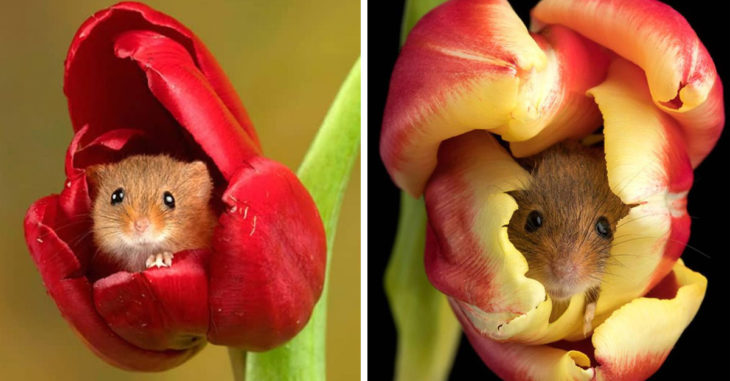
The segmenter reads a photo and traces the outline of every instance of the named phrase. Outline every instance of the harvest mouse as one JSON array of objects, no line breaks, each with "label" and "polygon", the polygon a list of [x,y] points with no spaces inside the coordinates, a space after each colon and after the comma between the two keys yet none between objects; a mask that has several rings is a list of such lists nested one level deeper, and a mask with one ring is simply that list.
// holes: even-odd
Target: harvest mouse
[{"label": "harvest mouse", "polygon": [[213,185],[205,163],[198,161],[190,163],[182,162],[165,155],[135,155],[116,163],[92,166],[87,169],[87,175],[95,191],[92,207],[93,233],[94,241],[101,252],[128,271],[140,271],[153,266],[172,266],[173,253],[183,250],[209,247],[216,220],[209,203]]},{"label": "harvest mouse", "polygon": [[513,244],[526,258],[529,269],[526,275],[541,282],[552,300],[554,308],[551,321],[563,313],[570,298],[577,293],[585,294],[584,335],[590,332],[602,278],[609,255],[617,222],[629,213],[630,207],[622,202],[609,188],[603,149],[599,147],[587,147],[576,141],[568,141],[554,145],[537,155],[520,160],[520,164],[531,170],[532,177],[526,189],[509,192],[518,205],[508,225],[508,237]]}]

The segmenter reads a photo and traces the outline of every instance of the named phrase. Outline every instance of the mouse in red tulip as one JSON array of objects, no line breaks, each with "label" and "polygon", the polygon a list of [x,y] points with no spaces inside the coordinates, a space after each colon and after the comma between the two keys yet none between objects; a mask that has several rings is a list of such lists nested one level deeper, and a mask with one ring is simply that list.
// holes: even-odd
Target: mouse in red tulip
[{"label": "mouse in red tulip", "polygon": [[201,161],[189,163],[176,160],[166,155],[134,155],[116,163],[91,166],[86,170],[93,197],[92,206],[93,236],[99,254],[108,256],[110,260],[128,271],[137,272],[153,267],[168,267],[172,265],[173,254],[183,250],[209,247],[216,220],[210,202],[213,184],[205,163]]},{"label": "mouse in red tulip", "polygon": [[588,147],[576,141],[567,141],[557,144],[534,156],[518,160],[521,165],[532,172],[526,189],[508,192],[519,205],[508,225],[508,237],[513,244],[526,258],[529,270],[525,275],[541,282],[553,302],[552,322],[564,312],[571,297],[577,294],[585,294],[584,335],[590,333],[603,274],[610,256],[610,251],[618,221],[628,214],[631,206],[625,204],[609,188],[603,148],[599,146]]}]

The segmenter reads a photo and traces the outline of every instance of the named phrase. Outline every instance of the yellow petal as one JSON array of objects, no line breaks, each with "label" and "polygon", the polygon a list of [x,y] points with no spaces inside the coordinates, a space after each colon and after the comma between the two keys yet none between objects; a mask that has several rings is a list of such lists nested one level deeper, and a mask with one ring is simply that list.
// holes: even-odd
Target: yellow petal
[{"label": "yellow petal", "polygon": [[499,376],[506,380],[533,380],[537,381],[550,380],[559,381],[566,380],[592,380],[595,372],[590,366],[590,359],[583,353],[579,351],[567,351],[545,345],[528,345],[517,343],[495,341],[482,335],[471,323],[469,319],[459,308],[452,298],[452,306],[458,318],[462,323],[464,331],[472,346],[487,366]]},{"label": "yellow petal", "polygon": [[532,11],[533,31],[538,31],[546,24],[561,24],[610,49],[625,59],[641,67],[645,71],[644,81],[648,82],[653,104],[671,115],[683,126],[688,150],[693,166],[697,166],[710,151],[719,137],[724,123],[724,113],[722,87],[713,61],[706,49],[684,17],[669,6],[658,1],[650,0],[583,1],[578,0],[542,0]]},{"label": "yellow petal", "polygon": [[421,195],[424,186],[435,167],[439,144],[446,139],[477,129],[491,130],[509,141],[523,141],[536,136],[554,121],[555,131],[542,136],[522,152],[538,150],[550,144],[549,140],[572,134],[581,129],[597,127],[600,120],[593,104],[585,95],[585,90],[600,82],[605,72],[605,60],[598,49],[578,34],[562,27],[550,29],[532,36],[505,0],[457,1],[445,3],[427,15],[414,27],[402,49],[393,71],[383,122],[380,145],[380,152],[387,169],[396,184],[414,197]]},{"label": "yellow petal", "polygon": [[660,299],[645,297],[636,299],[617,310],[599,326],[595,330],[592,341],[595,348],[595,358],[600,365],[597,369],[598,380],[643,379],[654,373],[663,362],[681,334],[695,316],[704,297],[707,285],[707,279],[700,274],[689,270],[680,259],[675,265],[673,273],[678,289],[673,299]]},{"label": "yellow petal", "polygon": [[676,121],[655,107],[650,96],[640,68],[621,58],[615,58],[610,67],[608,77],[605,82],[589,91],[595,98],[604,117],[605,148],[609,183],[612,190],[627,204],[637,204],[626,217],[619,222],[615,235],[610,259],[607,266],[597,307],[597,320],[618,306],[645,293],[669,272],[688,236],[690,220],[686,213],[686,195],[692,183],[692,170],[682,138],[682,133]]},{"label": "yellow petal", "polygon": [[509,240],[506,226],[518,204],[505,192],[521,188],[527,181],[529,174],[516,163],[505,149],[500,146],[492,135],[483,131],[473,131],[442,143],[439,153],[439,164],[427,186],[425,196],[429,222],[425,260],[427,276],[436,288],[455,299],[481,332],[495,338],[503,337],[501,327],[514,318],[534,309],[545,300],[545,290],[538,281],[525,277],[528,262]]},{"label": "yellow petal", "polygon": [[[615,311],[596,328],[591,339],[592,349],[587,340],[577,343],[563,342],[553,345],[531,345],[520,343],[496,341],[481,333],[464,313],[456,301],[450,299],[451,304],[472,346],[488,367],[505,380],[644,380],[659,368],[683,331],[696,314],[703,299],[707,283],[703,276],[686,268],[681,260],[676,263],[673,271],[651,292],[658,297],[643,297],[634,300]],[[593,364],[587,354],[592,350],[595,360]]]}]

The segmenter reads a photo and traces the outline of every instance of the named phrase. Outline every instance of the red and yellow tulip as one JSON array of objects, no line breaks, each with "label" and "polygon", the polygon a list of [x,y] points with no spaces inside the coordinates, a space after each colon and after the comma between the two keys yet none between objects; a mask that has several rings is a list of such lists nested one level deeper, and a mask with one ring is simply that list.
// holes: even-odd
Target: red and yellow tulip
[{"label": "red and yellow tulip", "polygon": [[[413,197],[424,195],[428,216],[425,258],[426,272],[432,284],[447,296],[472,345],[490,368],[505,379],[644,379],[656,371],[699,308],[705,292],[706,278],[686,268],[679,258],[688,239],[690,223],[685,204],[695,168],[712,149],[724,125],[722,86],[711,57],[686,20],[671,8],[654,0],[543,0],[532,10],[532,28],[528,30],[505,0],[452,0],[431,11],[415,26],[404,45],[393,72],[381,136],[380,153],[394,182]],[[637,204],[619,224],[596,311],[593,335],[583,339],[583,295],[573,297],[566,312],[550,323],[552,303],[539,281],[526,277],[527,261],[508,239],[506,226],[518,205],[506,192],[521,188],[530,175],[514,159],[532,155],[561,140],[584,137],[603,126],[609,185],[625,204]],[[495,133],[509,143],[509,151],[496,142]]]}]

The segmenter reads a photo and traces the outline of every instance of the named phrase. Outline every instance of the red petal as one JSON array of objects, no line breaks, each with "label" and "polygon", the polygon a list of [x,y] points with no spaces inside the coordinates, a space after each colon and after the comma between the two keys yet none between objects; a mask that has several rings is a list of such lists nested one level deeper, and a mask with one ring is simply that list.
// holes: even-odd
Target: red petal
[{"label": "red petal", "polygon": [[181,44],[172,39],[158,33],[147,31],[131,31],[121,35],[115,40],[115,54],[120,58],[132,58],[145,73],[150,90],[179,123],[188,130],[196,141],[213,160],[226,178],[230,177],[241,164],[240,163],[261,152],[241,128],[236,120],[217,95],[203,74],[195,65],[192,58]]},{"label": "red petal", "polygon": [[322,290],[326,260],[326,244],[323,226],[315,205],[306,190],[293,173],[281,164],[258,156],[232,177],[231,184],[222,198],[229,208],[220,218],[213,244],[214,252],[210,264],[210,303],[211,325],[208,337],[212,343],[239,347],[249,350],[264,350],[272,348],[290,339],[305,325]]},{"label": "red petal", "polygon": [[604,79],[607,57],[604,50],[567,28],[556,26],[531,36],[524,25],[505,0],[478,1],[460,0],[445,3],[424,17],[412,30],[394,67],[384,116],[380,145],[381,156],[394,182],[413,196],[419,196],[435,167],[438,148],[442,141],[476,129],[485,129],[501,135],[506,141],[522,143],[512,145],[518,156],[530,155],[561,139],[584,134],[600,125],[600,114],[584,92]]},{"label": "red petal", "polygon": [[468,309],[475,312],[469,315],[482,323],[481,330],[499,333],[501,324],[529,311],[545,300],[545,290],[537,281],[526,278],[527,264],[522,256],[508,241],[505,227],[516,206],[511,206],[511,198],[505,192],[520,188],[527,174],[489,132],[474,131],[443,142],[439,150],[438,164],[426,187],[424,196],[428,215],[428,224],[425,255],[425,269],[430,282],[439,290],[452,298],[455,303],[468,304]]},{"label": "red petal", "polygon": [[[247,145],[238,145],[237,149],[247,151],[260,151],[257,138],[245,111],[232,88],[213,58],[196,37],[186,28],[170,17],[141,4],[133,3],[123,3],[99,12],[85,22],[77,33],[70,47],[66,62],[64,89],[68,99],[72,122],[76,132],[88,123],[91,139],[109,130],[119,128],[131,128],[144,130],[150,133],[150,139],[160,146],[172,141],[176,145],[190,140],[165,108],[155,97],[150,90],[142,72],[133,62],[121,59],[114,54],[115,38],[126,31],[135,30],[147,30],[166,37],[178,44],[194,69],[198,72],[218,101],[216,113],[229,115],[235,123],[216,126],[210,134],[222,134],[227,137],[233,134],[247,135]],[[202,119],[213,110],[185,105],[197,111]],[[179,83],[167,83],[172,87],[183,85]],[[198,148],[188,144],[188,149],[194,150]],[[235,149],[230,143],[227,149]]]},{"label": "red petal", "polygon": [[154,371],[169,369],[182,363],[195,353],[194,349],[185,350],[147,351],[130,344],[112,332],[94,309],[91,286],[85,277],[74,277],[81,267],[79,261],[66,243],[60,239],[44,221],[52,221],[59,217],[58,196],[49,196],[38,201],[31,206],[24,221],[26,241],[34,261],[41,274],[44,284],[63,316],[89,347],[99,356],[108,362],[122,368],[131,370]]},{"label": "red petal", "polygon": [[688,150],[693,167],[697,166],[713,147],[721,132],[724,124],[724,110],[722,98],[722,86],[712,59],[692,28],[682,15],[667,5],[655,0],[622,0],[585,2],[578,0],[543,0],[532,11],[534,30],[545,24],[561,24],[612,50],[643,69],[654,103],[681,123],[685,132]]},{"label": "red petal", "polygon": [[188,251],[175,254],[172,268],[152,268],[140,273],[118,272],[94,283],[94,302],[98,311],[113,331],[129,342],[142,348],[151,350],[184,349],[199,347],[205,344],[204,338],[208,328],[207,282],[204,262],[208,253],[204,251]]},{"label": "red petal", "polygon": [[74,136],[67,150],[65,163],[66,169],[66,176],[70,178],[81,173],[82,169],[92,164],[111,162],[121,160],[119,153],[123,149],[136,138],[145,136],[145,132],[141,130],[120,128],[108,131],[98,136],[91,142],[84,144],[82,142],[87,141],[87,133],[89,129],[88,125],[84,125]]}]

